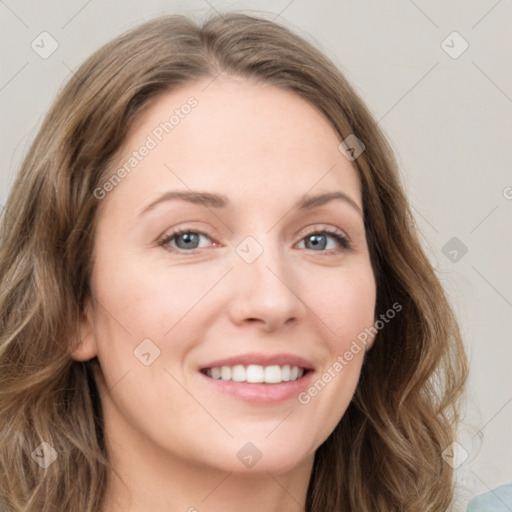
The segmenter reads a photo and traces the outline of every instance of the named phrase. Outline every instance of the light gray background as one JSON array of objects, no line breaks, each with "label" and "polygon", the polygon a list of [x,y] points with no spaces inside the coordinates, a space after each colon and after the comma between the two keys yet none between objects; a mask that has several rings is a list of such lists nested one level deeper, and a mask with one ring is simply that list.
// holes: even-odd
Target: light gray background
[{"label": "light gray background", "polygon": [[[467,424],[461,432],[460,443],[469,456],[456,470],[461,485],[459,510],[463,510],[470,497],[512,480],[512,387],[510,371],[512,360],[512,274],[511,270],[512,148],[511,140],[512,110],[510,25],[512,8],[510,0],[457,1],[397,0],[380,1],[332,0],[315,1],[301,0],[224,2],[215,0],[175,1],[107,1],[94,0],[52,1],[0,0],[1,48],[0,101],[2,114],[0,202],[3,206],[19,164],[56,93],[89,54],[121,32],[162,13],[185,13],[201,19],[214,10],[265,11],[265,16],[285,24],[319,46],[340,67],[365,100],[394,147],[425,247],[457,310],[471,362],[471,374]],[[56,51],[44,60],[30,45],[45,30],[59,43]],[[450,57],[441,44],[455,30],[470,46],[457,58]],[[443,46],[453,53],[461,50],[463,42],[451,36]],[[445,243],[457,236],[455,252]],[[469,249],[461,258],[461,243]]]}]

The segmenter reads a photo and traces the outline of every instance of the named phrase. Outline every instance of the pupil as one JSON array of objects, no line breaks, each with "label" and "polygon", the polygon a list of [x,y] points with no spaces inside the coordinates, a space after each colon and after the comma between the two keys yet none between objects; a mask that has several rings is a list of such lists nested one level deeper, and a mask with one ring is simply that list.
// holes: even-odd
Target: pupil
[{"label": "pupil", "polygon": [[[194,243],[195,242],[197,243],[198,236],[197,234],[189,233],[184,233],[178,237],[178,242],[184,241],[184,247],[179,247],[182,248],[190,248]],[[178,247],[180,246],[180,243],[177,243]]]},{"label": "pupil", "polygon": [[[314,247],[320,247],[321,249],[325,249],[326,244],[325,235],[312,235],[308,238],[312,243]],[[323,243],[318,239],[322,238]]]}]

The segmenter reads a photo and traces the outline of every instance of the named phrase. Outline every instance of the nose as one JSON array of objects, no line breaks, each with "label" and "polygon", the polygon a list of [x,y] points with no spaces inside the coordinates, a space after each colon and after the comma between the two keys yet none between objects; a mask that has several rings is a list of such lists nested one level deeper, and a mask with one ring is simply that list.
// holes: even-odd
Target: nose
[{"label": "nose", "polygon": [[305,314],[307,309],[301,295],[300,285],[295,272],[283,251],[276,247],[270,247],[268,243],[256,260],[249,263],[235,254],[235,267],[232,273],[232,278],[236,283],[234,292],[229,304],[229,316],[236,325],[256,324],[266,331],[274,331],[284,327],[288,327],[298,322]]}]

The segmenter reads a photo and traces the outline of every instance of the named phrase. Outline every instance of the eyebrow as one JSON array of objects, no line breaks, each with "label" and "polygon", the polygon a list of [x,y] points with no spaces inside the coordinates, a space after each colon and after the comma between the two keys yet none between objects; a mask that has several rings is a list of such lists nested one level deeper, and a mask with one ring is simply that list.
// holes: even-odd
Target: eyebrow
[{"label": "eyebrow", "polygon": [[[138,215],[140,216],[155,208],[159,204],[170,201],[177,200],[185,201],[193,204],[197,204],[213,208],[226,208],[232,205],[230,201],[225,195],[206,192],[192,191],[167,191],[142,209]],[[357,203],[345,193],[341,192],[333,192],[329,193],[324,193],[312,196],[307,194],[303,196],[293,205],[292,209],[305,210],[309,210],[323,205],[334,200],[340,200],[348,204],[362,216],[363,212]]]}]

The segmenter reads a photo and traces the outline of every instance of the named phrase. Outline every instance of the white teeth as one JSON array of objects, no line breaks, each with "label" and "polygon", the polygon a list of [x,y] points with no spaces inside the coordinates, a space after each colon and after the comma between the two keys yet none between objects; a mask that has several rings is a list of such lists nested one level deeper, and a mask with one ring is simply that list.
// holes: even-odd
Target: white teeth
[{"label": "white teeth", "polygon": [[252,383],[260,383],[264,382],[265,378],[264,367],[257,365],[248,365],[246,372],[246,378],[247,382]]},{"label": "white teeth", "polygon": [[281,374],[281,370],[280,366],[276,365],[272,366],[269,366],[265,368],[264,373],[264,381],[267,383],[277,383],[281,382],[282,379]]},{"label": "white teeth", "polygon": [[232,374],[231,379],[234,381],[239,382],[243,382],[247,380],[246,375],[246,370],[244,366],[240,365],[235,365],[232,369]]},{"label": "white teeth", "polygon": [[232,372],[230,367],[224,366],[222,367],[221,368],[221,380],[231,380]]},{"label": "white teeth", "polygon": [[217,380],[254,383],[264,383],[273,384],[297,380],[301,378],[304,374],[304,369],[296,366],[285,365],[281,366],[277,365],[265,366],[251,364],[246,367],[242,365],[215,367],[205,370],[206,375]]}]

